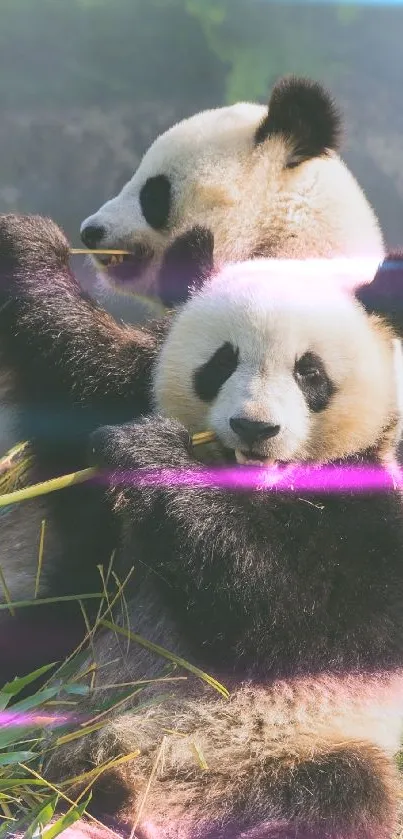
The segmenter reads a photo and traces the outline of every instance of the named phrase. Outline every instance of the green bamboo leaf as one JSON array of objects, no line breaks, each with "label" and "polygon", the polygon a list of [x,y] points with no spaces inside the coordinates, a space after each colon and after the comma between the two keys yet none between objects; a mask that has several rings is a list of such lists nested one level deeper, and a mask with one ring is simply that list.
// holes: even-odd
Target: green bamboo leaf
[{"label": "green bamboo leaf", "polygon": [[15,751],[17,752],[12,752],[0,754],[0,766],[5,766],[12,765],[17,763],[26,762],[32,759],[37,757],[37,753],[30,751]]},{"label": "green bamboo leaf", "polygon": [[32,778],[11,778],[9,779],[0,779],[0,791],[7,791],[13,789],[13,788],[37,786],[46,787],[46,782],[41,780]]},{"label": "green bamboo leaf", "polygon": [[0,728],[0,750],[10,745],[24,742],[29,738],[36,741],[39,738],[32,738],[32,728],[35,726],[23,726],[10,724],[10,726],[5,726],[4,728]]},{"label": "green bamboo leaf", "polygon": [[63,680],[64,683],[77,674],[81,667],[87,663],[89,656],[88,650],[84,649],[73,657],[69,659],[59,667],[54,675],[54,679],[59,681]]},{"label": "green bamboo leaf", "polygon": [[71,695],[86,696],[90,693],[90,688],[88,685],[80,684],[68,684],[63,686],[63,692]]},{"label": "green bamboo leaf", "polygon": [[66,829],[71,826],[81,818],[85,811],[92,797],[91,793],[86,800],[78,806],[71,809],[64,815],[51,827],[43,833],[41,839],[54,839]]},{"label": "green bamboo leaf", "polygon": [[1,690],[0,695],[4,693],[10,695],[10,697],[17,695],[20,692],[27,686],[54,667],[56,663],[55,662],[44,666],[32,672],[24,677],[17,677],[12,681],[5,684]]},{"label": "green bamboo leaf", "polygon": [[51,699],[59,693],[59,687],[53,687],[38,692],[31,696],[12,705],[10,709],[10,713],[18,713],[25,712],[38,707]]},{"label": "green bamboo leaf", "polygon": [[42,832],[43,828],[47,826],[52,819],[54,815],[56,805],[59,797],[55,795],[42,807],[32,822],[24,835],[24,839],[33,839],[34,834],[38,829]]}]

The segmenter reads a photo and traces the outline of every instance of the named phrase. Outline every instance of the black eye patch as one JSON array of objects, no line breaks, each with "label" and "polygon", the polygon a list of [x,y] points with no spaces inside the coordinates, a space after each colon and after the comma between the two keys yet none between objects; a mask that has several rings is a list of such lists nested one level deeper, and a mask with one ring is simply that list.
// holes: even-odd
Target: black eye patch
[{"label": "black eye patch", "polygon": [[307,352],[296,361],[294,371],[294,376],[304,396],[310,410],[315,413],[319,412],[325,409],[336,390],[334,385],[327,374],[323,363],[319,356],[312,352]]},{"label": "black eye patch", "polygon": [[237,368],[239,359],[239,350],[233,347],[229,342],[225,342],[206,363],[196,370],[193,376],[195,392],[200,399],[205,402],[210,402],[214,400],[223,384],[227,381]]},{"label": "black eye patch", "polygon": [[164,175],[158,175],[148,179],[140,190],[140,204],[143,215],[147,223],[156,230],[160,230],[166,227],[168,222],[171,206],[171,185],[169,179]]}]

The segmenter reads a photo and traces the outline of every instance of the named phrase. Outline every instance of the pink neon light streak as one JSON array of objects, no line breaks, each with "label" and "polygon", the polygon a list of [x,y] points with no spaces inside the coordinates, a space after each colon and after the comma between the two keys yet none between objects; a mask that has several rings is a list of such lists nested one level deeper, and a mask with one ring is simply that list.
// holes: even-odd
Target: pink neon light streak
[{"label": "pink neon light streak", "polygon": [[137,469],[105,475],[104,479],[116,486],[159,487],[185,487],[235,490],[242,491],[267,491],[299,493],[303,492],[312,493],[377,492],[403,488],[403,472],[398,466],[388,469],[379,466],[323,465],[292,465],[283,467],[241,466],[173,468]]}]

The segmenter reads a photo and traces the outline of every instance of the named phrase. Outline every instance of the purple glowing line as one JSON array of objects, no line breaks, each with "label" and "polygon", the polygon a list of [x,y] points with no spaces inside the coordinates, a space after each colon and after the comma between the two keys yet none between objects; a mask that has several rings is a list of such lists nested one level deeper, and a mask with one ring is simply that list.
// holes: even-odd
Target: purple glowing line
[{"label": "purple glowing line", "polygon": [[237,466],[213,468],[166,468],[140,469],[110,474],[106,478],[112,486],[161,487],[180,487],[220,489],[226,489],[242,491],[257,491],[325,493],[349,492],[388,491],[395,489],[403,489],[403,474],[399,467],[384,468],[375,466],[339,466],[292,465],[288,467]]},{"label": "purple glowing line", "polygon": [[30,713],[24,712],[14,712],[12,710],[0,712],[0,727],[32,727],[54,725],[54,726],[61,725],[74,721],[73,715],[66,715],[54,714],[43,712]]}]

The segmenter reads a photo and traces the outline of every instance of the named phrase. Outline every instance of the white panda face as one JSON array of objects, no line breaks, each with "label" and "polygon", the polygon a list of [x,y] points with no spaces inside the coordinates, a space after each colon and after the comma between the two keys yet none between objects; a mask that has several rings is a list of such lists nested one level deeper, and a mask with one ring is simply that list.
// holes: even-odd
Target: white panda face
[{"label": "white panda face", "polygon": [[107,279],[117,285],[135,285],[136,289],[147,288],[155,278],[160,266],[162,256],[170,242],[184,229],[195,224],[208,225],[213,230],[219,227],[221,216],[241,200],[240,186],[247,178],[246,167],[253,150],[253,139],[256,128],[266,111],[265,107],[249,104],[240,104],[198,114],[174,126],[157,139],[146,153],[138,169],[120,193],[83,222],[81,229],[83,240],[88,247],[116,248],[129,249],[131,256],[119,262],[114,259],[112,265],[105,259],[108,264]]},{"label": "white panda face", "polygon": [[214,235],[216,264],[263,256],[291,258],[345,256],[383,256],[382,237],[374,214],[354,178],[336,154],[340,127],[338,115],[329,96],[320,86],[305,80],[281,80],[273,89],[268,107],[245,103],[201,113],[179,123],[158,138],[146,153],[138,169],[120,193],[83,222],[80,233],[88,248],[120,248],[129,250],[131,254],[115,265],[106,257],[107,268],[101,275],[110,285],[143,292],[154,287],[165,249],[181,232],[196,225],[209,227]]},{"label": "white panda face", "polygon": [[[292,276],[293,268],[288,269],[286,284],[273,262],[259,261],[229,267],[190,300],[177,315],[158,360],[154,382],[155,407],[160,412],[178,419],[193,433],[202,430],[213,430],[225,450],[235,453],[238,462],[258,462],[327,461],[365,450],[374,444],[397,411],[392,342],[387,331],[382,332],[348,295],[330,283]],[[323,285],[332,287],[325,295]]]}]

